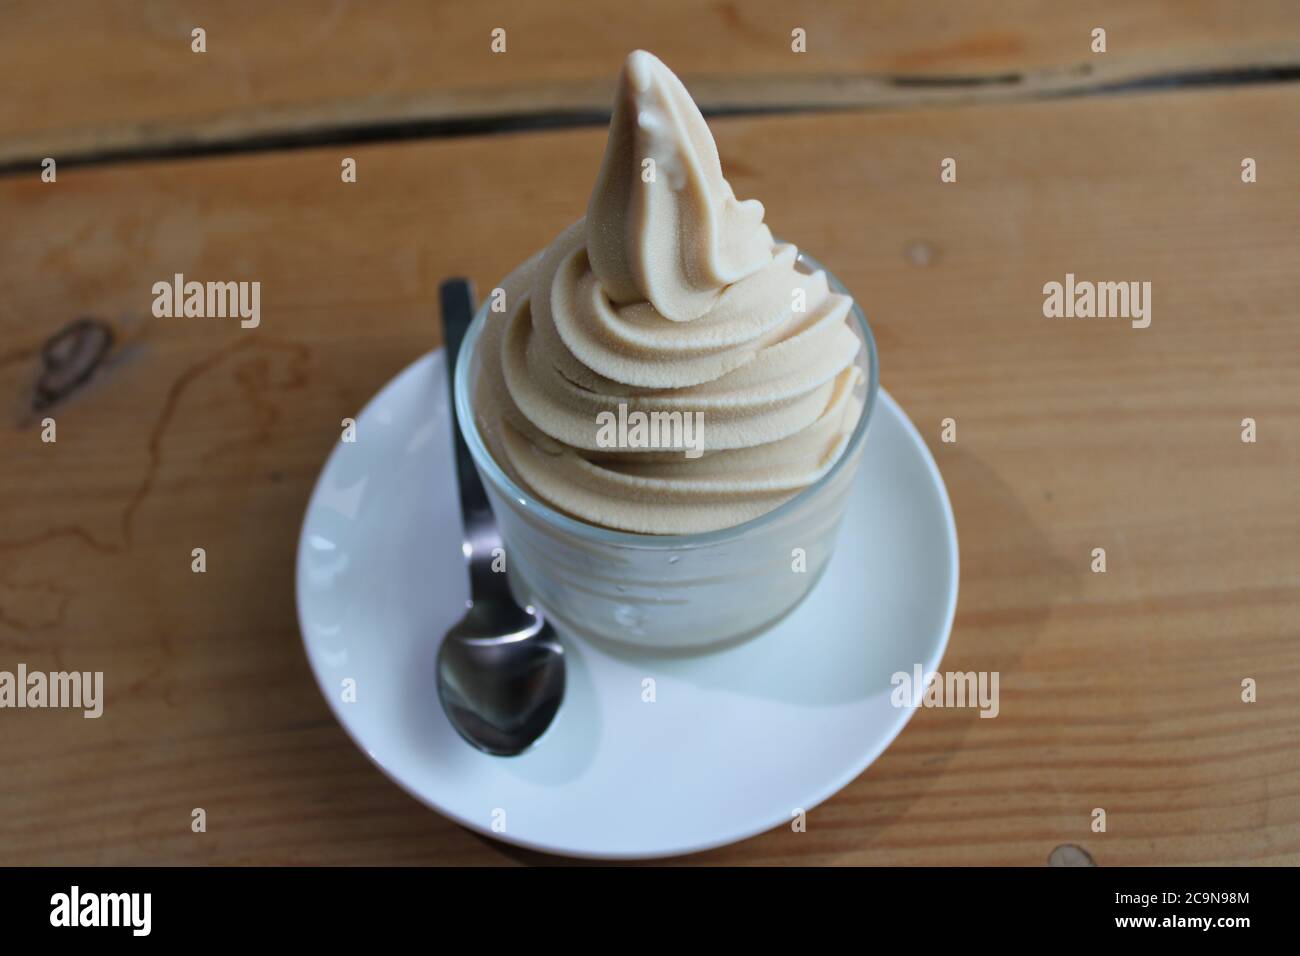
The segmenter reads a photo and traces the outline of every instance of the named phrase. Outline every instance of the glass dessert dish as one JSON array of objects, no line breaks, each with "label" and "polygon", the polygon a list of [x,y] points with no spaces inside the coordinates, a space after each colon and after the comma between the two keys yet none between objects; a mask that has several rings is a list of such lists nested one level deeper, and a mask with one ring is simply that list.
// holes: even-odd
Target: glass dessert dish
[{"label": "glass dessert dish", "polygon": [[[878,358],[870,327],[855,299],[849,325],[862,343],[855,360],[862,373],[863,409],[843,451],[826,474],[771,511],[735,526],[694,534],[641,534],[599,527],[559,512],[522,487],[494,459],[481,430],[495,426],[476,414],[474,405],[482,359],[478,344],[488,318],[489,300],[484,300],[466,336],[454,372],[457,419],[500,526],[511,588],[521,603],[535,605],[563,629],[587,639],[654,649],[699,649],[731,643],[759,634],[793,609],[814,586],[829,561],[866,440],[878,392]],[[833,292],[849,294],[837,278],[806,253],[798,254],[800,272],[824,271]]]}]

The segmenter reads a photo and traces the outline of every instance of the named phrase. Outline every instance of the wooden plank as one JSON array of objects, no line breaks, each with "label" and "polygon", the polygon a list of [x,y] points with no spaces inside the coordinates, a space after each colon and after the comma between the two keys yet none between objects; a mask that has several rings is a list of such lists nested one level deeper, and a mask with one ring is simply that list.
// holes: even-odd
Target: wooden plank
[{"label": "wooden plank", "polygon": [[[1040,0],[994,0],[925,6],[904,0],[874,3],[722,2],[706,5],[676,0],[646,4],[588,0],[556,6],[516,0],[467,3],[391,0],[382,5],[308,0],[157,3],[20,0],[6,5],[0,37],[0,102],[0,169],[57,159],[219,144],[359,127],[557,113],[582,115],[607,111],[621,59],[635,46],[654,50],[682,75],[706,110],[787,109],[1023,98],[1097,88],[1142,78],[1189,72],[1300,66],[1300,11],[1291,0],[1263,0],[1246,11],[1225,0],[1114,0],[1085,6]],[[489,35],[496,26],[507,30],[506,53],[492,54]],[[791,31],[799,26],[807,33],[807,53],[791,52]],[[1107,29],[1107,53],[1091,52],[1091,30]],[[207,52],[191,52],[191,29],[207,30]]]},{"label": "wooden plank", "polygon": [[[1102,864],[1300,863],[1300,754],[1296,750],[1300,561],[1295,483],[1300,445],[1300,280],[1293,257],[1300,183],[1289,167],[1300,150],[1300,87],[1282,87],[901,112],[731,119],[714,126],[737,195],[764,199],[773,229],[826,261],[864,302],[879,340],[884,381],[930,441],[953,498],[962,548],[962,596],[945,669],[1001,672],[1001,715],[989,721],[968,710],[924,710],[866,774],[810,815],[807,834],[783,829],[697,858],[713,863],[1042,864],[1057,845],[1078,844]],[[33,176],[0,180],[1,382],[8,416],[0,450],[0,666],[105,670],[112,694],[105,720],[52,711],[0,712],[0,863],[486,863],[537,859],[472,836],[416,804],[367,763],[330,716],[301,654],[292,597],[296,533],[309,490],[344,418],[435,340],[436,283],[459,272],[488,287],[582,211],[603,144],[600,130],[577,130],[71,170],[51,186]],[[53,408],[59,441],[43,445],[29,406],[42,342],[83,315],[111,322],[119,341],[92,382]],[[263,323],[150,318],[151,284],[173,275],[261,281]],[[1065,277],[1152,281],[1152,325],[1044,318],[1042,285]],[[359,182],[339,182],[343,154],[358,158]],[[190,549],[207,547],[208,574],[190,573]],[[1258,160],[1259,183],[1240,182],[1242,156]],[[957,158],[958,182],[940,184],[939,161]],[[1108,549],[1107,574],[1089,572],[1093,547]],[[190,833],[190,810],[208,810],[208,833]],[[1258,443],[1239,440],[1243,417],[1258,420]],[[1258,703],[1240,702],[1244,677],[1259,681]],[[938,440],[943,418],[957,419],[957,443]],[[1090,831],[1094,807],[1108,810],[1108,832]]]}]

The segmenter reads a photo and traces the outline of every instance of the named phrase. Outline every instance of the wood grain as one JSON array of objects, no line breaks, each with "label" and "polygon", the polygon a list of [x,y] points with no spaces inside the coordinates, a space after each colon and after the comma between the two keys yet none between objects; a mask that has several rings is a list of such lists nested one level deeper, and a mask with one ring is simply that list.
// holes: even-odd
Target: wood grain
[{"label": "wood grain", "polygon": [[[1037,97],[1111,86],[1149,77],[1274,67],[1300,68],[1300,11],[1291,0],[1260,0],[1245,10],[1225,0],[1113,0],[1085,5],[1039,0],[996,0],[924,5],[905,0],[878,2],[720,2],[585,0],[557,5],[514,0],[462,4],[448,0],[388,0],[384,3],[238,0],[67,0],[58,4],[21,0],[3,6],[0,34],[0,88],[14,93],[0,100],[0,168],[35,166],[46,155],[63,160],[318,134],[329,130],[487,118],[607,112],[621,59],[634,47],[652,49],[683,76],[706,110],[825,108]],[[496,26],[507,30],[506,53],[492,54],[489,35]],[[1091,30],[1107,29],[1107,53],[1091,52]],[[791,30],[807,30],[807,53],[791,53]],[[207,31],[207,53],[191,52],[191,29]]]},{"label": "wood grain", "polygon": [[[1300,150],[1300,88],[1280,87],[839,115],[729,119],[713,124],[736,194],[762,198],[774,229],[820,257],[858,293],[878,335],[884,381],[929,440],[953,499],[962,549],[961,599],[945,669],[1001,672],[1001,716],[989,721],[968,710],[924,710],[868,772],[810,815],[807,834],[783,829],[691,859],[697,863],[1044,864],[1054,847],[1075,843],[1101,864],[1300,863],[1300,543],[1296,478],[1300,445],[1300,275],[1295,268]],[[494,863],[544,860],[478,838],[419,806],[368,764],[329,715],[301,652],[291,595],[296,536],[310,487],[345,417],[437,338],[433,320],[438,280],[459,272],[486,288],[583,211],[603,143],[600,130],[574,130],[70,170],[50,186],[33,176],[0,180],[0,380],[8,420],[0,441],[0,667],[105,670],[109,697],[103,720],[57,711],[0,712],[0,863]],[[110,321],[119,340],[93,381],[53,409],[59,441],[43,445],[29,405],[42,341],[83,315]],[[261,281],[263,324],[150,318],[151,284],[172,275]],[[1065,277],[1152,281],[1153,324],[1043,318],[1042,285]],[[359,182],[340,183],[340,156],[358,158]],[[939,160],[957,158],[958,183],[940,184]],[[208,833],[190,833],[191,807],[208,810]],[[1242,156],[1258,160],[1259,182],[1240,182]],[[208,573],[190,573],[190,550],[207,548]],[[1092,548],[1107,548],[1107,574],[1089,572]],[[942,418],[957,419],[958,442],[939,442]],[[1258,443],[1240,441],[1242,418],[1258,420]],[[1258,703],[1240,702],[1244,677],[1258,680]],[[1092,808],[1108,810],[1107,833],[1090,831]]]}]

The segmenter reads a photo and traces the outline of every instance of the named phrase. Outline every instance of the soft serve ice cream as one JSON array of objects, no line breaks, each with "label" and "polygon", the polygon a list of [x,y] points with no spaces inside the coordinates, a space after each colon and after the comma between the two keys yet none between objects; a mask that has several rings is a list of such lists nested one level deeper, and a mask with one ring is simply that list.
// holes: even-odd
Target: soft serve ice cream
[{"label": "soft serve ice cream", "polygon": [[[478,344],[481,369],[473,399],[479,428],[497,463],[525,488],[557,510],[597,526],[650,534],[696,533],[734,526],[772,510],[823,476],[842,454],[862,412],[861,341],[850,324],[851,298],[830,291],[825,274],[800,269],[795,246],[774,241],[758,200],[738,201],[722,173],[712,133],[682,83],[653,55],[639,50],[628,56],[619,84],[604,160],[585,216],[504,280],[505,312],[490,312]],[[656,447],[645,447],[646,421],[664,424]]]}]

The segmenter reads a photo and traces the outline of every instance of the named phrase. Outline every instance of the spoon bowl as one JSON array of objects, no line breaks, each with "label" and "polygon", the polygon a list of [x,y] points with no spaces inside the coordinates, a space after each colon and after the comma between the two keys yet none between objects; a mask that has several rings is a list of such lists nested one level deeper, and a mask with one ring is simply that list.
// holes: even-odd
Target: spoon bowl
[{"label": "spoon bowl", "polygon": [[518,622],[509,622],[498,613],[500,606],[479,603],[447,634],[438,656],[438,688],[443,707],[460,734],[484,752],[504,756],[520,753],[539,737],[551,723],[563,698],[565,669],[562,665],[563,650],[550,623],[529,609],[515,608],[519,613]]}]

